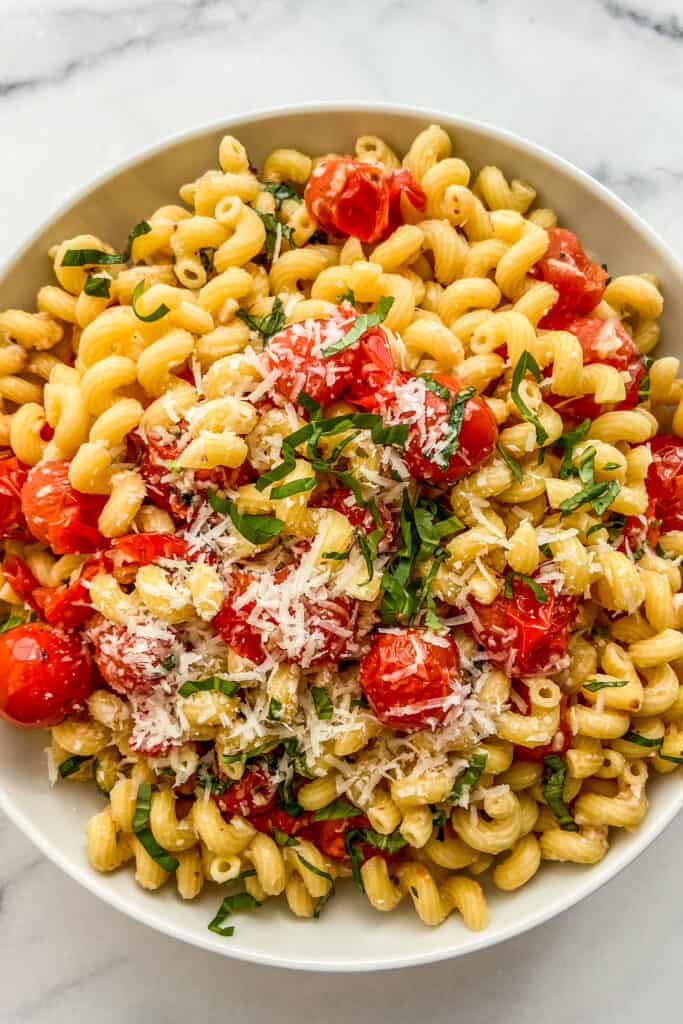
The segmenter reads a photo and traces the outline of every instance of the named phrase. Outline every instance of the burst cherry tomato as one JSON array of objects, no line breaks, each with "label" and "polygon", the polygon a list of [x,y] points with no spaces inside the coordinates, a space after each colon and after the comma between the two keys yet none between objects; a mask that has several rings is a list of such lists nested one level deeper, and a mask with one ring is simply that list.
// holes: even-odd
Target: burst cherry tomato
[{"label": "burst cherry tomato", "polygon": [[2,572],[16,595],[27,605],[35,611],[40,611],[39,606],[36,602],[34,595],[39,586],[39,582],[26,563],[18,555],[7,555],[2,566]]},{"label": "burst cherry tomato", "polygon": [[165,510],[179,523],[190,523],[203,505],[206,489],[223,490],[234,488],[253,481],[256,476],[248,460],[235,470],[224,467],[192,471],[193,488],[189,489],[184,485],[183,476],[173,472],[167,463],[177,460],[184,446],[177,440],[161,440],[152,433],[144,439],[137,435],[131,437],[131,456],[139,461],[139,471],[145,482],[148,498],[154,505]]},{"label": "burst cherry tomato", "polygon": [[148,694],[156,688],[159,680],[165,676],[168,670],[168,660],[172,655],[175,637],[169,628],[161,627],[154,636],[145,635],[143,630],[138,631],[100,618],[88,627],[86,635],[93,645],[95,662],[104,681],[113,689],[122,694]]},{"label": "burst cherry tomato", "polygon": [[[345,836],[351,829],[360,828],[372,828],[367,816],[360,814],[351,818],[319,821],[314,823],[311,830],[311,837],[316,846],[329,858],[337,860],[348,860],[348,854],[345,844]],[[361,844],[365,857],[371,856],[379,851],[366,844]]]},{"label": "burst cherry tomato", "polygon": [[459,651],[452,639],[434,636],[418,629],[403,629],[398,631],[378,633],[374,636],[373,646],[361,663],[359,677],[360,683],[376,715],[385,725],[402,730],[410,730],[434,726],[445,718],[450,708],[461,703]]},{"label": "burst cherry tomato", "polygon": [[[334,509],[344,515],[348,519],[355,530],[361,530],[368,536],[379,528],[370,508],[364,508],[357,503],[352,491],[346,488],[340,487],[326,493],[322,500],[323,506]],[[378,543],[379,552],[390,550],[394,542],[396,531],[396,525],[388,508],[383,502],[377,500],[376,505],[380,520],[379,526],[384,533]]]},{"label": "burst cherry tomato", "polygon": [[0,636],[0,715],[16,725],[41,728],[57,725],[72,711],[80,709],[93,689],[92,668],[89,656],[79,638],[38,623],[32,623],[15,627]]},{"label": "burst cherry tomato", "polygon": [[288,835],[306,834],[307,830],[313,821],[313,813],[305,812],[297,817],[293,817],[281,808],[275,807],[268,812],[254,814],[249,819],[250,823],[259,831],[272,836],[275,829]]},{"label": "burst cherry tomato", "polygon": [[549,246],[544,257],[530,270],[530,275],[553,285],[559,293],[559,298],[551,310],[539,323],[540,327],[550,329],[561,328],[564,316],[569,313],[578,316],[589,314],[601,301],[607,281],[607,275],[604,269],[587,257],[576,235],[567,229],[553,228],[548,230]]},{"label": "burst cherry tomato", "polygon": [[38,540],[49,545],[56,554],[89,553],[106,546],[107,542],[97,528],[97,521],[107,499],[103,496],[83,494],[72,487],[68,479],[69,463],[64,461],[54,461],[40,464],[31,469],[21,492],[22,510],[31,534]]},{"label": "burst cherry tomato", "polygon": [[683,441],[675,436],[662,434],[655,437],[651,442],[652,462],[649,468],[646,483],[648,493],[654,504],[653,514],[656,519],[661,519],[661,531],[683,530]]},{"label": "burst cherry tomato", "polygon": [[536,581],[546,595],[546,602],[539,601],[533,589],[526,582],[515,577],[512,584],[512,597],[507,597],[501,592],[491,605],[484,605],[470,597],[473,618],[468,627],[477,640],[487,651],[491,661],[505,665],[506,673],[511,676],[557,671],[567,651],[570,630],[576,616],[577,603],[576,598],[556,592],[552,583]]},{"label": "burst cherry tomato", "polygon": [[[571,744],[572,734],[567,715],[568,709],[568,697],[563,693],[560,700],[559,715],[559,724],[558,729],[553,740],[549,743],[534,747],[527,747],[515,744],[515,754],[519,759],[529,762],[541,762],[545,756],[553,754],[564,754]],[[523,713],[529,715],[531,711],[529,689],[522,681],[516,681],[514,688],[522,699],[526,709]],[[513,702],[512,706],[513,710],[519,710]]]},{"label": "burst cherry tomato", "polygon": [[[323,601],[305,595],[294,597],[288,593],[293,566],[260,576],[241,570],[234,571],[228,584],[228,593],[221,609],[212,622],[218,633],[240,656],[259,664],[265,660],[267,651],[308,668],[337,663],[351,654],[356,634],[357,604],[349,598],[336,597]],[[265,592],[267,602],[278,611],[268,611],[262,596]],[[302,611],[303,629],[298,621],[299,607]],[[262,600],[257,602],[257,586]],[[255,619],[257,604],[262,604]]]},{"label": "burst cherry tomato", "polygon": [[21,490],[27,479],[29,468],[14,457],[9,449],[0,449],[0,539],[30,540],[30,535],[28,531],[22,510],[21,499]]},{"label": "burst cherry tomato", "polygon": [[463,390],[457,378],[443,374],[432,375],[435,386],[450,396],[448,400],[428,387],[422,379],[408,374],[400,374],[388,389],[394,393],[387,410],[392,422],[408,422],[410,426],[403,457],[412,477],[433,484],[443,485],[454,482],[475,471],[493,452],[498,436],[496,420],[485,401],[477,395],[466,401],[454,452],[449,455],[447,447],[453,434],[453,403],[459,393]]},{"label": "burst cherry tomato", "polygon": [[406,169],[390,173],[381,167],[345,157],[324,160],[314,170],[305,189],[304,198],[310,212],[318,221],[323,229],[337,234],[354,236],[367,243],[377,242],[403,222],[400,199],[403,193],[410,204],[421,210],[425,208],[426,196]]},{"label": "burst cherry tomato", "polygon": [[[643,359],[637,347],[616,318],[605,320],[593,317],[568,318],[562,323],[561,328],[574,334],[582,346],[584,365],[601,362],[628,373],[630,379],[626,384],[626,394],[624,400],[609,407],[619,410],[634,408],[639,402],[639,387],[645,372]],[[575,398],[567,398],[548,392],[547,401],[560,412],[565,419],[580,421],[586,418],[595,419],[606,407],[595,402],[593,394]]]},{"label": "burst cherry tomato", "polygon": [[260,815],[267,814],[274,806],[277,793],[276,786],[263,763],[255,763],[247,769],[241,779],[233,784],[223,793],[214,797],[222,813],[228,817],[239,815],[248,819],[253,815]]},{"label": "burst cherry tomato", "polygon": [[73,582],[55,587],[38,587],[34,592],[33,597],[42,617],[48,624],[58,626],[65,629],[75,629],[84,624],[94,612],[91,601],[89,583],[98,574],[107,571],[107,562],[104,554],[100,553],[85,562],[78,577]]},{"label": "burst cherry tomato", "polygon": [[161,559],[196,561],[203,553],[208,561],[213,561],[212,556],[197,543],[192,543],[177,535],[165,533],[148,532],[137,534],[130,534],[114,539],[106,555],[106,559],[112,566],[113,573],[120,582],[133,582],[137,569],[143,566],[156,563]]},{"label": "burst cherry tomato", "polygon": [[387,405],[391,397],[391,388],[397,381],[399,376],[395,367],[386,332],[379,326],[368,331],[362,338],[358,346],[358,356],[353,377],[343,397],[353,404],[369,411],[375,411]]}]

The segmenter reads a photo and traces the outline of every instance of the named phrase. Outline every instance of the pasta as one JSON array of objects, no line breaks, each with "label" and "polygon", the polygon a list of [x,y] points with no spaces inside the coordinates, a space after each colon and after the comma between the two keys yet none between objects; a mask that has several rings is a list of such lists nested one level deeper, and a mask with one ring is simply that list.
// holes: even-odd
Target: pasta
[{"label": "pasta", "polygon": [[[0,311],[0,529],[2,538],[0,668],[23,672],[14,645],[39,648],[45,673],[9,691],[0,677],[0,713],[17,724],[51,728],[51,781],[94,781],[107,803],[86,825],[86,853],[94,869],[109,873],[131,863],[139,886],[154,891],[172,880],[179,899],[195,899],[207,885],[232,886],[210,928],[228,936],[227,914],[279,896],[302,921],[319,916],[348,875],[379,912],[411,905],[424,925],[439,925],[455,911],[469,929],[485,928],[489,913],[480,875],[508,894],[532,882],[546,860],[591,865],[605,857],[614,829],[635,829],[647,812],[648,775],[672,773],[683,761],[683,499],[683,382],[678,359],[653,357],[663,300],[657,280],[638,269],[610,280],[551,209],[535,208],[536,188],[493,165],[472,171],[441,127],[422,130],[403,157],[376,135],[358,137],[353,158],[276,148],[257,172],[239,139],[224,137],[216,164],[179,190],[183,205],[164,205],[133,229],[122,253],[92,234],[58,242],[50,251],[56,281],[39,289],[35,311]],[[659,414],[672,410],[673,435],[660,430]],[[362,205],[343,198],[361,188]]]}]

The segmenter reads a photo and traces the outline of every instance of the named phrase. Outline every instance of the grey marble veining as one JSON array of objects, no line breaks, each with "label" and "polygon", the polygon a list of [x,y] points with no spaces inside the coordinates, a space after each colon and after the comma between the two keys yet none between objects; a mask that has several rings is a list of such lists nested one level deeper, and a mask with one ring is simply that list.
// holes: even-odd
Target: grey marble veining
[{"label": "grey marble veining", "polygon": [[[0,262],[72,191],[130,154],[174,132],[259,106],[320,99],[394,101],[450,110],[524,134],[578,164],[616,191],[683,254],[683,5],[680,0],[406,0],[231,0],[0,0]],[[8,821],[0,819],[0,1021],[4,1024],[84,1021],[173,1022],[200,1016],[204,1022],[343,1021],[410,1020],[481,1022],[551,1020],[567,1024],[581,1016],[595,1022],[629,1024],[679,1013],[680,865],[683,859],[683,821],[676,822],[637,862],[590,900],[525,937],[457,962],[388,975],[353,978],[292,975],[226,961],[159,936],[101,904],[48,863]]]}]

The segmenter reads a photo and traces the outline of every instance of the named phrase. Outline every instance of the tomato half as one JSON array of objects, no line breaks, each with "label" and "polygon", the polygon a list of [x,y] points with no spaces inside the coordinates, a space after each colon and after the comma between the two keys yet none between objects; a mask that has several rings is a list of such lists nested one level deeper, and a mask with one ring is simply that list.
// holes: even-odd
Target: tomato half
[{"label": "tomato half", "polygon": [[0,715],[16,725],[39,728],[45,728],[58,724],[72,711],[80,709],[93,689],[93,676],[90,658],[79,637],[71,635],[38,623],[31,623],[15,627],[0,636]]},{"label": "tomato half", "polygon": [[415,181],[411,172],[406,167],[390,173],[388,178],[389,196],[389,219],[387,235],[390,234],[404,222],[401,201],[402,196],[415,210],[424,211],[426,204],[426,194]]},{"label": "tomato half", "polygon": [[0,454],[0,539],[30,540],[30,536],[22,510],[21,497],[21,492],[28,476],[29,468],[14,457],[9,449],[1,449]]},{"label": "tomato half", "polygon": [[567,229],[552,228],[548,230],[549,246],[544,256],[530,271],[530,275],[553,285],[559,293],[557,302],[546,316],[541,319],[539,326],[546,329],[561,329],[562,318],[568,313],[578,316],[589,314],[601,301],[607,281],[607,272],[586,255],[576,235]]},{"label": "tomato half", "polygon": [[[527,747],[515,744],[515,755],[518,759],[530,762],[540,762],[545,757],[552,754],[564,754],[571,745],[572,737],[571,729],[568,720],[568,699],[566,694],[562,694],[560,700],[558,729],[553,740],[549,743],[534,747]],[[514,688],[525,703],[526,710],[523,714],[531,715],[530,695],[528,687],[522,681],[515,681]],[[515,711],[519,709],[513,703],[512,707]]]},{"label": "tomato half", "polygon": [[445,718],[451,708],[459,704],[462,696],[460,685],[460,666],[458,650],[452,639],[434,635],[418,629],[403,629],[375,634],[371,649],[361,662],[359,676],[360,683],[376,716],[386,725],[399,730],[411,730],[435,726]]},{"label": "tomato half", "polygon": [[376,523],[371,509],[358,504],[351,490],[343,487],[339,487],[325,493],[321,500],[321,506],[336,510],[345,516],[355,530],[362,530],[367,537],[380,527],[384,533],[378,543],[378,552],[384,552],[391,549],[394,543],[396,534],[396,525],[389,509],[382,501],[376,501],[376,506],[380,522]]},{"label": "tomato half", "polygon": [[19,556],[11,554],[6,556],[2,566],[2,572],[17,596],[27,605],[36,612],[40,611],[39,605],[35,602],[34,593],[39,586],[39,582],[26,563]]},{"label": "tomato half", "polygon": [[673,435],[660,434],[651,441],[652,460],[646,480],[648,494],[654,503],[653,513],[656,519],[661,519],[661,531],[683,530],[683,440]]},{"label": "tomato half", "polygon": [[247,818],[257,814],[266,814],[273,808],[277,793],[277,789],[264,763],[256,762],[248,767],[241,779],[229,787],[224,793],[213,796],[223,815],[229,817],[237,815]]},{"label": "tomato half", "polygon": [[570,630],[576,617],[577,598],[556,592],[552,584],[537,581],[548,599],[541,603],[528,585],[515,576],[512,585],[512,597],[507,597],[501,592],[491,605],[485,605],[470,597],[469,601],[474,616],[466,628],[487,651],[491,661],[505,666],[505,670],[510,677],[557,671],[567,652]]},{"label": "tomato half", "polygon": [[175,636],[169,628],[161,629],[153,636],[146,636],[143,632],[100,618],[87,627],[86,635],[93,646],[95,664],[105,682],[114,690],[123,694],[148,694],[156,688],[160,679],[167,674],[169,661],[174,651]]},{"label": "tomato half", "polygon": [[358,346],[358,354],[353,377],[344,393],[344,398],[351,403],[369,411],[375,411],[387,405],[391,398],[391,390],[398,378],[386,332],[379,326],[368,331],[362,338]]},{"label": "tomato half", "polygon": [[84,494],[75,490],[68,481],[69,463],[64,460],[39,464],[31,469],[22,488],[21,496],[22,510],[30,533],[38,540],[49,545],[56,554],[89,553],[106,546],[108,542],[97,529],[98,518],[107,500],[105,496]]},{"label": "tomato half", "polygon": [[[645,365],[640,352],[619,321],[615,317],[605,320],[593,317],[569,317],[562,323],[561,328],[574,334],[582,346],[584,366],[600,362],[629,374],[625,397],[621,402],[612,404],[609,408],[618,410],[635,408],[639,401],[639,387],[645,372]],[[546,396],[548,403],[559,411],[565,419],[579,422],[586,418],[594,419],[608,407],[595,402],[593,395],[567,398],[548,392]],[[552,367],[548,367],[546,375],[552,373]]]}]

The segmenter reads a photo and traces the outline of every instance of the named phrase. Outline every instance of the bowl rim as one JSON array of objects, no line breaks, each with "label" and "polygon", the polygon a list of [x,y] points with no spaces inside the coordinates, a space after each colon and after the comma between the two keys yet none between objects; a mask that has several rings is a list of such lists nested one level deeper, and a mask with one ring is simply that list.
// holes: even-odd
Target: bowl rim
[{"label": "bowl rim", "polygon": [[[210,952],[261,965],[289,969],[336,973],[390,970],[448,960],[494,946],[531,930],[579,903],[614,878],[647,849],[671,823],[683,806],[683,786],[678,794],[672,792],[668,804],[653,823],[647,816],[635,834],[613,851],[610,859],[599,863],[577,878],[570,894],[565,894],[503,928],[467,934],[456,948],[380,958],[369,963],[359,958],[336,964],[310,958],[296,959],[284,953],[276,956],[256,950],[217,945],[209,935],[190,934],[161,915],[152,914],[153,902],[133,901],[107,885],[106,876],[95,875],[85,862],[75,862],[51,842],[48,832],[41,830],[4,788],[0,778],[0,808],[43,854],[67,875],[105,903],[151,929]],[[534,156],[583,185],[598,199],[639,233],[677,273],[683,277],[683,263],[669,244],[617,195],[573,163],[525,137],[474,118],[463,117],[447,111],[401,103],[352,102],[329,100],[261,107],[165,136],[122,161],[110,164],[88,183],[74,187],[63,202],[57,204],[9,257],[0,262],[0,280],[21,261],[27,251],[50,226],[101,185],[172,146],[221,131],[239,132],[240,126],[273,118],[320,113],[411,116],[429,123],[446,123],[451,130],[461,127],[492,138]]]}]

